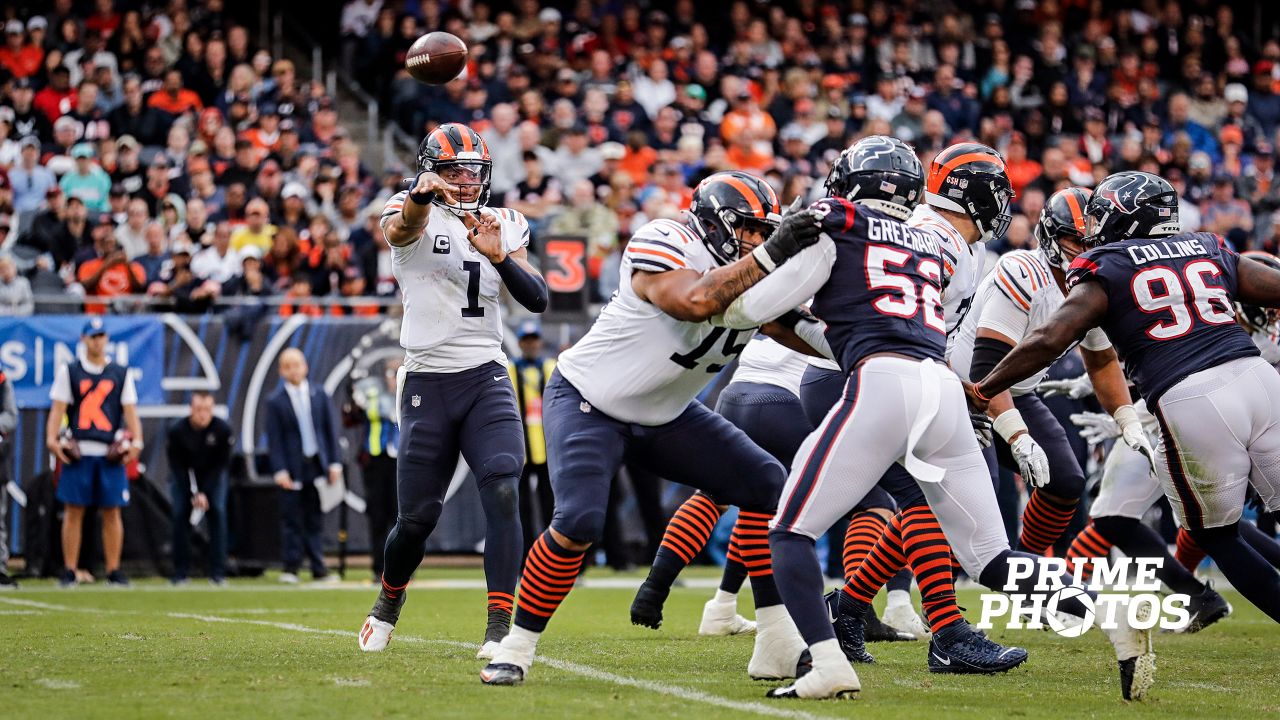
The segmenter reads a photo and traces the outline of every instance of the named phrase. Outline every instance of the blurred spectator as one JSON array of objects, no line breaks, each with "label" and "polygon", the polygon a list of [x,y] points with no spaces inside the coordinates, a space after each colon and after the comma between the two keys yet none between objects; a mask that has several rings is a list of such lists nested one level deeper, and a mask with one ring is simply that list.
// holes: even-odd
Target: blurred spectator
[{"label": "blurred spectator", "polygon": [[1175,92],[1168,97],[1168,120],[1165,126],[1165,144],[1172,144],[1175,140],[1175,136],[1180,133],[1185,133],[1191,141],[1193,151],[1205,152],[1212,159],[1218,157],[1218,146],[1213,134],[1204,126],[1191,119],[1190,114],[1190,100],[1185,92]]},{"label": "blurred spectator", "polygon": [[83,142],[74,146],[71,150],[71,156],[75,162],[73,170],[64,175],[59,183],[62,190],[68,197],[75,197],[82,200],[90,212],[101,213],[110,211],[108,200],[111,179],[103,169],[94,161],[95,152],[91,143]]},{"label": "blurred spectator", "polygon": [[132,140],[135,150],[138,143],[149,145],[158,145],[168,132],[169,120],[157,109],[145,103],[142,88],[142,80],[136,75],[131,74],[125,76],[122,82],[123,103],[108,113],[107,118],[112,135],[118,138],[118,145],[125,142],[126,136]]},{"label": "blurred spectator", "polygon": [[274,290],[263,272],[262,253],[257,247],[252,245],[246,247],[239,255],[241,262],[240,271],[222,284],[221,293],[222,297],[265,297],[273,294]]},{"label": "blurred spectator", "polygon": [[597,199],[594,185],[587,179],[580,179],[569,185],[569,206],[561,211],[551,222],[549,231],[552,235],[579,236],[587,238],[587,257],[589,273],[594,277],[598,277],[602,260],[612,252],[617,243],[618,221],[616,214]]},{"label": "blurred spectator", "polygon": [[523,213],[529,220],[536,240],[545,220],[549,220],[553,208],[559,204],[561,197],[558,181],[545,176],[542,162],[536,153],[527,151],[524,156],[525,179],[518,183],[515,190],[507,195],[504,205]]},{"label": "blurred spectator", "polygon": [[231,248],[238,251],[249,244],[257,247],[264,252],[270,249],[277,227],[269,222],[269,207],[265,201],[256,198],[245,205],[245,223],[234,230],[231,236]]},{"label": "blurred spectator", "polygon": [[[91,255],[79,265],[76,275],[77,281],[83,286],[86,297],[108,299],[122,295],[141,294],[145,290],[146,273],[140,264],[129,261],[124,251],[118,246],[112,232],[96,233]],[[105,313],[108,306],[98,303],[91,303],[85,305],[85,311],[91,313]]]},{"label": "blurred spectator", "polygon": [[591,177],[604,165],[598,149],[589,146],[585,125],[575,124],[563,138],[554,156],[552,168],[547,171],[556,177],[559,182],[566,185]]},{"label": "blurred spectator", "polygon": [[1043,168],[1041,164],[1035,160],[1028,157],[1025,135],[1016,131],[1010,134],[1009,142],[1005,150],[1006,170],[1015,196],[1021,196],[1029,183],[1041,176]]},{"label": "blurred spectator", "polygon": [[[1253,215],[1248,203],[1235,197],[1232,177],[1223,175],[1214,179],[1212,194],[1202,207],[1202,229],[1206,231],[1216,233],[1225,237],[1238,230],[1248,233],[1253,230]],[[1243,251],[1245,247],[1237,247],[1237,251]]]},{"label": "blurred spectator", "polygon": [[227,549],[227,471],[235,436],[226,421],[214,416],[215,402],[211,393],[203,390],[192,392],[188,417],[174,421],[166,435],[166,451],[171,475],[170,492],[172,513],[174,585],[187,583],[190,556],[189,529],[202,518],[208,522],[208,577],[211,584],[218,586],[225,585],[225,565]]},{"label": "blurred spectator", "polygon": [[[31,315],[34,310],[34,302],[30,283],[26,277],[17,274],[16,268],[13,257],[7,253],[2,253],[0,257],[0,316],[24,316]],[[6,431],[0,427],[0,446],[4,441],[3,436]],[[0,565],[0,571],[4,567]]]},{"label": "blurred spectator", "polygon": [[44,49],[38,45],[26,42],[25,28],[22,20],[10,19],[4,25],[5,38],[3,47],[0,47],[0,63],[14,78],[27,78],[37,73],[44,57]]},{"label": "blurred spectator", "polygon": [[1167,170],[1164,175],[1178,194],[1179,200],[1179,217],[1181,228],[1184,232],[1194,232],[1201,230],[1201,213],[1198,203],[1191,200],[1187,192],[1187,183],[1183,171],[1175,167]]},{"label": "blurred spectator", "polygon": [[144,270],[145,282],[149,288],[153,283],[162,282],[162,277],[171,271],[169,266],[172,262],[168,246],[168,241],[164,228],[158,223],[153,221],[146,224],[143,233],[145,252],[131,258]]},{"label": "blurred spectator", "polygon": [[129,258],[136,258],[147,251],[147,242],[144,234],[149,224],[149,212],[146,202],[141,199],[133,199],[128,202],[125,222],[116,228],[115,233],[117,242]]},{"label": "blurred spectator", "polygon": [[[240,271],[240,253],[232,249],[232,230],[226,222],[215,224],[212,234],[212,243],[196,252],[191,259],[191,270],[195,276],[203,280],[212,280],[219,283],[226,283]],[[257,247],[255,244],[248,247]]]},{"label": "blurred spectator", "polygon": [[325,580],[329,575],[324,563],[322,539],[323,520],[315,480],[335,484],[341,481],[342,475],[337,438],[337,426],[331,400],[324,390],[309,383],[307,362],[300,349],[288,348],[279,355],[280,388],[268,397],[266,411],[267,448],[269,452],[269,465],[275,482],[281,488],[280,511],[282,533],[283,567],[281,582],[296,584],[305,551],[314,580]]},{"label": "blurred spectator", "polygon": [[40,207],[50,189],[57,186],[57,181],[52,172],[38,162],[40,153],[39,142],[34,136],[27,136],[22,139],[19,163],[9,170],[8,178],[13,187],[14,199],[14,209],[25,216],[35,213]]}]

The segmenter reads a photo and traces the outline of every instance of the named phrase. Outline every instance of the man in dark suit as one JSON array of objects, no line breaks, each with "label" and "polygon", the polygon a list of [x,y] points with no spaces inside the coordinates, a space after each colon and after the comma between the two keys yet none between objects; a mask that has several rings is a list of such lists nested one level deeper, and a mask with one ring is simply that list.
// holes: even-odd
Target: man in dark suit
[{"label": "man in dark suit", "polygon": [[279,355],[279,370],[283,385],[268,398],[266,418],[270,469],[276,484],[283,490],[280,501],[284,571],[280,578],[283,583],[298,583],[297,573],[301,565],[304,545],[314,580],[321,581],[331,578],[324,565],[322,542],[323,515],[314,479],[327,476],[328,484],[337,484],[342,478],[337,439],[337,425],[331,400],[321,387],[312,386],[307,382],[308,367],[302,351],[290,347]]}]

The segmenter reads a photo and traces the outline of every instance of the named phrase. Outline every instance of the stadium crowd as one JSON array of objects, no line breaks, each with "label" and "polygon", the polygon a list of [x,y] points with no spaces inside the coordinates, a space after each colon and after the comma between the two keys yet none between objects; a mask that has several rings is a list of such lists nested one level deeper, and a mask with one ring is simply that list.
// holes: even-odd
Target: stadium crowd
[{"label": "stadium crowd", "polygon": [[[817,198],[831,159],[852,141],[867,134],[890,133],[914,144],[925,162],[948,143],[972,137],[1006,154],[1019,213],[992,253],[1027,246],[1045,197],[1066,184],[1089,186],[1111,171],[1141,169],[1165,174],[1181,194],[1183,226],[1220,232],[1238,248],[1280,249],[1280,184],[1273,182],[1280,109],[1280,40],[1257,43],[1231,5],[1148,0],[1116,13],[1099,2],[1034,2],[937,4],[801,0],[793,8],[738,1],[726,13],[685,0],[619,7],[606,2],[415,3],[351,0],[341,12],[342,59],[394,120],[415,138],[442,121],[468,121],[486,137],[493,159],[494,203],[520,209],[533,223],[533,252],[550,235],[586,235],[596,301],[610,297],[629,232],[653,217],[678,217],[701,177],[731,167],[763,174],[784,200]],[[393,166],[379,178],[367,167],[322,84],[302,80],[291,61],[254,47],[247,29],[228,18],[221,0],[146,6],[101,0],[82,11],[70,0],[57,0],[39,16],[6,11],[0,55],[0,314],[75,308],[35,304],[32,297],[146,295],[179,312],[204,313],[234,298],[283,297],[280,313],[379,312],[377,305],[330,307],[322,298],[394,297],[397,289],[375,217],[406,169]],[[444,87],[423,86],[403,72],[404,53],[415,38],[434,28],[456,33],[472,48],[468,71]],[[147,305],[88,302],[90,312]]]}]

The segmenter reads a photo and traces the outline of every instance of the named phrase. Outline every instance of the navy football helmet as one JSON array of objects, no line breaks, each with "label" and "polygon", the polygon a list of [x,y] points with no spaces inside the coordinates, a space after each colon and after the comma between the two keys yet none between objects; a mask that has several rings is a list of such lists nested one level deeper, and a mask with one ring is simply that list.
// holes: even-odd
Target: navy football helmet
[{"label": "navy football helmet", "polygon": [[690,223],[719,264],[726,265],[738,260],[741,247],[737,232],[741,228],[754,224],[767,237],[777,228],[781,220],[781,212],[778,197],[770,185],[762,179],[741,171],[718,172],[703,180],[693,191],[689,211],[692,218]]},{"label": "navy football helmet", "polygon": [[906,220],[923,195],[924,187],[924,169],[913,149],[900,139],[878,135],[864,138],[842,152],[834,162],[825,183],[825,192],[830,197],[838,197],[874,208],[900,220]]},{"label": "navy football helmet", "polygon": [[1133,238],[1153,238],[1174,235],[1181,232],[1177,193],[1169,182],[1154,174],[1136,171],[1126,171],[1109,175],[1095,188],[1086,210],[1088,231],[1084,240],[1086,247],[1094,247]]},{"label": "navy football helmet", "polygon": [[989,146],[972,142],[961,142],[946,148],[936,155],[931,165],[926,184],[925,200],[930,206],[968,215],[979,231],[983,242],[988,242],[1006,234],[1012,219],[1010,204],[1015,195],[1008,177],[1003,157]]},{"label": "navy football helmet", "polygon": [[1060,238],[1067,238],[1083,247],[1083,239],[1086,233],[1086,220],[1085,211],[1092,193],[1088,189],[1080,187],[1070,187],[1054,193],[1045,204],[1033,233],[1046,260],[1052,265],[1066,271],[1071,261],[1064,254],[1059,242]]}]

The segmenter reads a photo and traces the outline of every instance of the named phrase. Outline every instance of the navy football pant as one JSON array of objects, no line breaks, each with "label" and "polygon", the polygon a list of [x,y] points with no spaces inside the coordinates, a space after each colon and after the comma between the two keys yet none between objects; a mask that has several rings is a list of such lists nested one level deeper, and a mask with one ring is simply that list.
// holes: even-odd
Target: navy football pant
[{"label": "navy football pant", "polygon": [[423,557],[425,542],[438,521],[460,452],[476,477],[487,522],[484,564],[490,595],[504,596],[507,604],[514,593],[521,559],[522,538],[518,508],[518,482],[524,463],[524,436],[513,387],[505,366],[492,362],[458,373],[407,373],[400,395],[401,431],[397,470],[398,518],[385,547],[383,584],[395,590],[406,585]]}]

